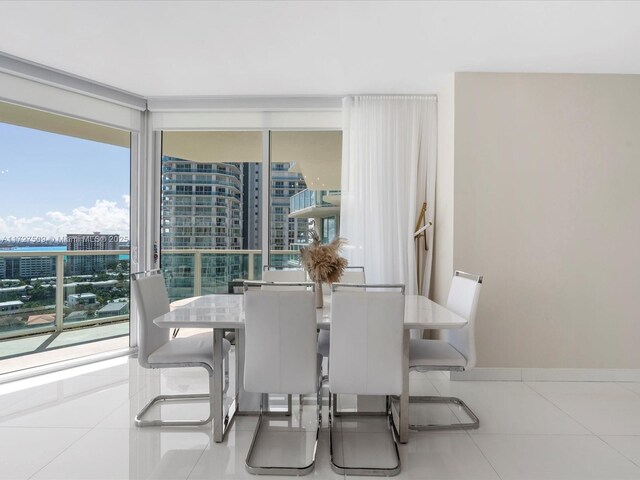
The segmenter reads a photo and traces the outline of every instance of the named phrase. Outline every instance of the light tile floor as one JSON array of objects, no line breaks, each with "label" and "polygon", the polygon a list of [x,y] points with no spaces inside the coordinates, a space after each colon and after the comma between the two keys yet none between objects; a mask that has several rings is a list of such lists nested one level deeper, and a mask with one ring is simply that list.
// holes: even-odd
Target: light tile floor
[{"label": "light tile floor", "polygon": [[[136,428],[131,420],[147,400],[159,392],[183,392],[206,389],[206,375],[197,369],[178,369],[159,372],[140,369],[135,358],[125,357],[27,380],[0,385],[0,479],[208,479],[256,478],[245,471],[244,463],[256,422],[256,417],[237,417],[225,443],[213,443],[210,426],[194,428]],[[409,444],[400,446],[402,470],[398,478],[433,479],[640,479],[640,384],[581,382],[450,382],[444,373],[425,374],[411,373],[412,392],[425,394],[436,393],[460,395],[479,416],[482,428],[468,432],[413,432]],[[338,479],[329,466],[329,436],[325,425],[320,435],[316,468],[309,478]],[[197,418],[206,414],[206,403],[193,406],[176,405],[151,414]],[[304,406],[301,424],[313,429],[315,406]],[[359,434],[381,435],[376,428],[358,427]],[[444,419],[455,416],[457,412],[444,409],[435,414]],[[286,451],[274,450],[274,455],[284,455]]]}]

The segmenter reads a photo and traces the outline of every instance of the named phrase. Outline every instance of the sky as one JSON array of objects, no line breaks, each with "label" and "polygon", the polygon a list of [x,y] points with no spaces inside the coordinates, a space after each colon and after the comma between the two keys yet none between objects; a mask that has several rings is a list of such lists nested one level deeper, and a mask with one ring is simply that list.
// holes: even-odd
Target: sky
[{"label": "sky", "polygon": [[127,148],[6,124],[0,122],[0,242],[4,239],[27,236],[59,239],[69,233],[91,233],[99,231],[106,234],[119,234],[123,237],[129,238],[130,164],[130,152]]}]

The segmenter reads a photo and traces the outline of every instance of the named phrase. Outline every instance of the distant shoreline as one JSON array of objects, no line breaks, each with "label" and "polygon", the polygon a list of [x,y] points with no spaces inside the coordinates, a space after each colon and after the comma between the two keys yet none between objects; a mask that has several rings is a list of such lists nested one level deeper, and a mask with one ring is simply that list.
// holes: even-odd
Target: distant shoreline
[{"label": "distant shoreline", "polygon": [[[4,252],[35,252],[58,252],[67,251],[66,245],[50,245],[46,246],[22,246],[4,247],[0,247],[0,255]],[[122,244],[118,250],[123,250],[123,254],[118,255],[119,260],[127,260],[129,256],[128,245],[126,249],[122,249]]]},{"label": "distant shoreline", "polygon": [[48,245],[46,246],[20,246],[4,247],[0,247],[0,251],[67,251],[66,245]]},{"label": "distant shoreline", "polygon": [[[6,247],[4,246],[0,246],[0,252],[5,251],[67,251],[66,245],[45,245],[43,246],[10,246]],[[130,247],[127,245],[120,245],[118,250],[125,250]]]}]

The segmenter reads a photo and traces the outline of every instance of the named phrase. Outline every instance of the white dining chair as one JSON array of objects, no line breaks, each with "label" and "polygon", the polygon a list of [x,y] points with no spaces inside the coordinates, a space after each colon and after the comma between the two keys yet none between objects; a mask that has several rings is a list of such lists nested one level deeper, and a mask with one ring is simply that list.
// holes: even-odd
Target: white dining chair
[{"label": "white dining chair", "polygon": [[[284,270],[271,267],[265,267],[262,281],[245,281],[244,291],[254,288],[259,288],[263,290],[288,291],[300,291],[308,289],[308,282],[306,278],[306,271],[299,269],[290,269]],[[287,395],[287,399],[288,411],[291,411],[292,405],[292,395]],[[300,395],[300,402],[302,402],[303,395]]]},{"label": "white dining chair", "polygon": [[[223,365],[213,365],[213,339],[211,334],[204,333],[182,338],[170,339],[170,329],[158,327],[153,321],[158,317],[170,311],[170,306],[164,279],[159,269],[146,272],[131,273],[131,291],[138,314],[138,362],[143,368],[158,369],[156,368],[203,367],[209,374],[209,392],[205,394],[191,394],[159,395],[153,398],[139,413],[135,418],[135,424],[140,427],[155,426],[195,426],[209,423],[213,417],[213,368],[223,368]],[[199,401],[209,399],[210,409],[208,418],[201,420],[146,420],[142,417],[156,404],[173,401],[183,402],[188,401]],[[228,341],[223,340],[222,348],[225,361],[225,382],[228,386],[228,354],[230,346]]]},{"label": "white dining chair", "polygon": [[321,401],[317,399],[317,426],[311,462],[307,464],[303,461],[295,465],[259,465],[254,457],[261,448],[273,449],[284,448],[274,444],[272,439],[266,446],[260,441],[264,416],[272,418],[275,414],[268,411],[269,394],[306,394],[319,392],[320,376],[318,355],[315,351],[316,341],[316,317],[314,283],[279,283],[278,287],[304,287],[304,290],[270,289],[256,289],[251,286],[265,286],[264,282],[245,282],[245,342],[244,391],[261,394],[260,415],[246,459],[246,468],[251,474],[304,475],[314,470],[318,438],[321,420],[320,415]]},{"label": "white dining chair", "polygon": [[[397,443],[397,433],[393,424],[390,396],[399,395],[403,387],[402,368],[403,348],[404,312],[405,305],[404,285],[369,285],[357,287],[347,284],[332,284],[330,344],[329,389],[330,406],[329,410],[331,467],[337,474],[391,476],[400,472],[400,460]],[[389,429],[392,436],[395,453],[394,464],[385,466],[375,465],[348,465],[347,453],[349,449],[342,437],[343,455],[335,455],[333,437],[341,433],[334,432],[333,419],[338,415],[336,394],[386,395],[386,407],[382,415],[387,416]],[[341,418],[359,414],[339,412]],[[362,416],[372,416],[368,412]]]},{"label": "white dining chair", "polygon": [[[364,267],[360,266],[348,266],[343,273],[339,283],[363,285],[366,281]],[[317,351],[325,358],[329,356],[330,344],[330,335],[328,330],[320,330],[318,336]]]},{"label": "white dining chair", "polygon": [[[475,321],[479,297],[483,280],[481,275],[471,274],[455,270],[447,301],[447,308],[467,320],[467,325],[459,329],[446,329],[442,331],[440,340],[426,339],[410,339],[409,362],[410,370],[416,370],[422,372],[437,370],[442,371],[464,371],[474,367],[476,363],[475,334]],[[428,403],[451,404],[462,408],[471,420],[470,422],[449,424],[410,424],[410,430],[434,430],[475,429],[479,428],[479,419],[464,401],[456,397],[430,396],[410,396],[409,403]]]}]

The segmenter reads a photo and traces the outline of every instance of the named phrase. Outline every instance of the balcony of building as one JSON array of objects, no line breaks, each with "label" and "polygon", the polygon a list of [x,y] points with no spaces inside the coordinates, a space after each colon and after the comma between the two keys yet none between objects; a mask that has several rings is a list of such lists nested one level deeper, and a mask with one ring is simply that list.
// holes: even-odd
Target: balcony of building
[{"label": "balcony of building", "polygon": [[294,218],[321,218],[338,215],[340,212],[341,194],[340,190],[312,190],[306,189],[291,197],[289,203],[289,217]]}]

